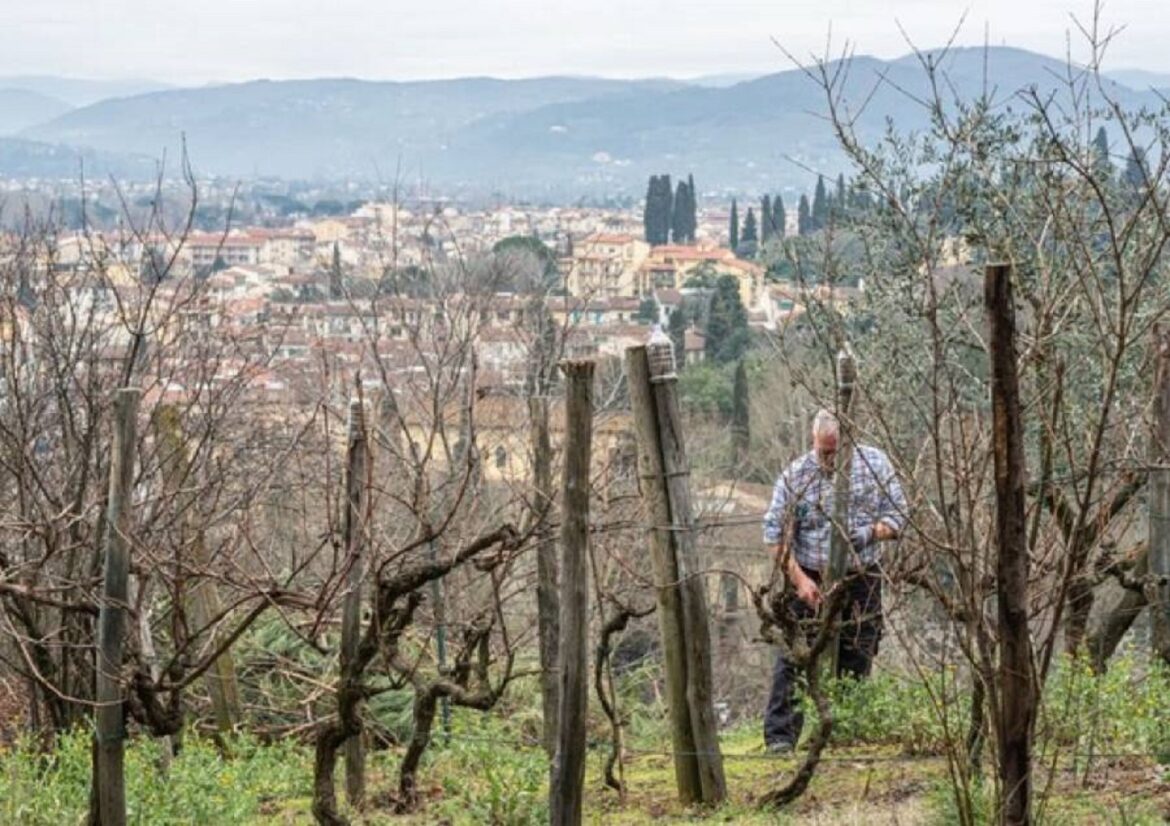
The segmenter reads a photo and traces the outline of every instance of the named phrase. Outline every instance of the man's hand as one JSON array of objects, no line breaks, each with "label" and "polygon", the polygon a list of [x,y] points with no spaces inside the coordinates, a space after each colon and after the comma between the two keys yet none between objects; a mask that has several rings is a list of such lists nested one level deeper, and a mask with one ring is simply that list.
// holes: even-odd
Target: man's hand
[{"label": "man's hand", "polygon": [[850,536],[850,541],[854,550],[859,553],[871,544],[876,538],[875,524],[868,525],[854,528]]},{"label": "man's hand", "polygon": [[793,584],[798,598],[811,608],[815,610],[819,607],[823,599],[822,594],[816,582],[810,577],[801,571],[797,577],[793,579]]}]

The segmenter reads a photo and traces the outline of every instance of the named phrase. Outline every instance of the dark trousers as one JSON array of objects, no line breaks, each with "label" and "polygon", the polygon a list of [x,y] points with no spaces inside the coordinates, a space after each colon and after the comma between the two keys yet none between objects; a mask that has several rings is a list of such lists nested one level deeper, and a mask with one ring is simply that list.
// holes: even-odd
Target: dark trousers
[{"label": "dark trousers", "polygon": [[[847,597],[843,608],[839,644],[837,676],[849,675],[859,679],[869,676],[873,658],[877,655],[882,629],[881,576],[878,568],[873,567],[850,574],[846,579]],[[784,740],[794,745],[799,738],[803,724],[796,693],[797,669],[780,654],[775,660],[771,690],[764,716],[764,736],[766,744]],[[790,601],[790,610],[797,619],[804,620],[813,617],[815,612],[800,599]],[[821,580],[820,572],[805,569],[806,573],[819,584]],[[815,633],[815,628],[809,628],[810,643]]]}]

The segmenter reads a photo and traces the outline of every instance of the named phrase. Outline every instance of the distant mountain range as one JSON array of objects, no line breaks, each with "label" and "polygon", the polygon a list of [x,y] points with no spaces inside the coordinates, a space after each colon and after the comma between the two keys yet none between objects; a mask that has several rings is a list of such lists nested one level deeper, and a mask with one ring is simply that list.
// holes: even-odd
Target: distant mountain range
[{"label": "distant mountain range", "polygon": [[[147,180],[156,175],[157,162],[151,157],[109,152],[0,136],[0,176],[19,179],[79,179],[82,174],[91,180],[96,176],[110,176],[127,180]],[[0,200],[0,212],[4,205]]]},{"label": "distant mountain range", "polygon": [[31,126],[51,120],[73,109],[68,103],[41,93],[21,88],[6,88],[0,85],[0,135],[13,134]]},{"label": "distant mountain range", "polygon": [[[184,134],[194,167],[201,174],[244,178],[341,179],[428,184],[435,189],[569,200],[585,194],[640,195],[650,173],[694,174],[701,191],[759,192],[809,188],[815,170],[835,177],[845,164],[823,115],[824,93],[799,69],[744,80],[722,75],[688,82],[557,77],[515,80],[481,78],[403,83],[341,79],[253,82],[188,89],[169,89],[109,99],[54,114],[19,131],[22,140],[89,150],[96,162],[140,169],[140,156],[177,158]],[[929,92],[916,55],[889,61],[860,56],[852,61],[844,84],[843,104],[857,113],[857,126],[864,138],[878,138],[890,120],[902,131],[923,127],[928,113],[915,101]],[[1019,49],[953,49],[942,62],[951,88],[967,99],[986,91],[1005,104],[1021,89],[1035,86],[1042,95],[1056,88],[1066,70],[1062,61]],[[1161,104],[1155,92],[1113,82],[1111,93],[1126,107]],[[0,151],[0,175],[30,174],[31,150],[23,146],[23,173],[8,165]]]},{"label": "distant mountain range", "polygon": [[146,79],[99,80],[41,75],[23,75],[19,76],[0,76],[0,88],[24,90],[60,100],[72,107],[87,106],[109,98],[124,97],[173,88],[169,85]]}]

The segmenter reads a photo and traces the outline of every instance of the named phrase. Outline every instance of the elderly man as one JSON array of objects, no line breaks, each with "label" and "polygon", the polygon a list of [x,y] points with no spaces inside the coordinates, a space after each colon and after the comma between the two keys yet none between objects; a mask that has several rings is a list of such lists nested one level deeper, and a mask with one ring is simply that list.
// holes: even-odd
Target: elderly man
[{"label": "elderly man", "polygon": [[[905,524],[906,504],[901,488],[887,455],[874,447],[857,444],[852,454],[851,495],[847,523],[852,550],[848,574],[841,586],[847,589],[838,655],[838,674],[866,677],[877,652],[882,628],[881,579],[879,564],[880,542],[897,538]],[[834,493],[834,463],[840,430],[834,414],[822,409],[816,414],[813,425],[813,450],[793,462],[778,478],[764,523],[764,543],[783,567],[784,572],[798,599],[792,607],[798,618],[812,617],[822,602],[821,580],[829,565]],[[780,654],[775,661],[772,687],[764,718],[764,739],[769,752],[780,754],[793,750],[804,722],[794,697],[795,667]]]}]

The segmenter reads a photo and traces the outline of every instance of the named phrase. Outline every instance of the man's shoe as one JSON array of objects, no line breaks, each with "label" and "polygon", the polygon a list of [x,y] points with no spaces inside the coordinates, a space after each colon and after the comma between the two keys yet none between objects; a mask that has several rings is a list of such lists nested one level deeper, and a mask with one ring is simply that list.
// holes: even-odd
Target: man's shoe
[{"label": "man's shoe", "polygon": [[794,745],[790,741],[784,740],[778,740],[767,743],[766,748],[767,752],[771,755],[780,756],[791,754],[794,749]]}]

